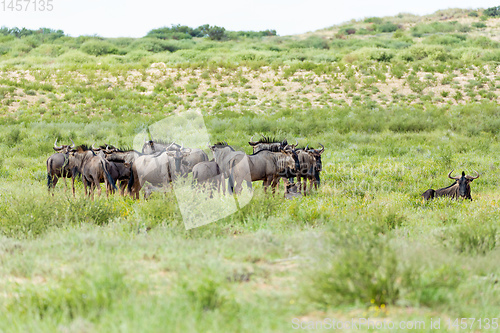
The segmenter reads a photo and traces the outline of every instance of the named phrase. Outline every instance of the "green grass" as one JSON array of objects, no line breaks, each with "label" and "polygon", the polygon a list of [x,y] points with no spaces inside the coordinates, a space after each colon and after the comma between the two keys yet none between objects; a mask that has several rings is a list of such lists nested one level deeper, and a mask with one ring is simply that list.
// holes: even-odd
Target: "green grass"
[{"label": "green grass", "polygon": [[[396,321],[441,319],[443,329],[447,318],[497,318],[500,299],[498,284],[500,194],[498,190],[500,114],[497,99],[498,44],[488,35],[477,35],[481,26],[449,22],[470,16],[470,10],[451,10],[436,12],[429,23],[424,18],[403,14],[390,18],[371,18],[333,28],[332,37],[343,28],[346,34],[332,39],[317,37],[245,37],[219,42],[198,38],[166,41],[150,37],[114,39],[60,37],[38,41],[33,37],[0,39],[0,264],[0,332],[120,332],[124,331],[157,332],[288,332],[295,317],[305,321],[367,317]],[[249,138],[260,133],[318,147],[318,142],[325,145],[320,189],[305,197],[286,202],[281,194],[266,196],[258,183],[252,200],[238,212],[219,221],[186,231],[174,193],[154,194],[148,201],[104,195],[92,202],[83,197],[83,185],[78,181],[75,199],[61,180],[52,196],[47,193],[45,160],[53,153],[53,143],[105,143],[130,147],[136,135],[165,117],[190,108],[201,109],[211,142],[225,141],[250,153]],[[455,173],[477,171],[482,175],[471,184],[473,202],[442,199],[422,203],[421,192],[451,185],[446,176],[453,168]],[[347,29],[358,29],[348,36]]]}]

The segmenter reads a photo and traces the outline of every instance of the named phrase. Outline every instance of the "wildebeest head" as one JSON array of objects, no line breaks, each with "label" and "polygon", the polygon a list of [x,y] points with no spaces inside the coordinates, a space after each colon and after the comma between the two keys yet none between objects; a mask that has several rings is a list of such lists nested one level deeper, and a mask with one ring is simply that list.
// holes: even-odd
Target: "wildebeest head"
[{"label": "wildebeest head", "polygon": [[67,153],[76,146],[72,139],[69,139],[72,141],[72,145],[64,145],[58,146],[57,143],[57,138],[56,138],[53,149],[57,152]]},{"label": "wildebeest head", "polygon": [[300,169],[300,164],[299,159],[297,153],[293,149],[289,148],[283,150],[282,148],[281,153],[285,154],[281,160],[280,158],[280,176],[291,180],[292,179],[297,176],[297,174]]},{"label": "wildebeest head", "polygon": [[183,145],[178,149],[175,150],[171,150],[167,149],[167,154],[174,158],[175,164],[175,172],[180,173],[181,171],[182,159],[187,156],[191,153],[191,149],[187,148],[186,147],[185,149]]},{"label": "wildebeest head", "polygon": [[311,149],[305,149],[315,158],[316,162],[315,169],[317,172],[321,172],[322,170],[322,165],[321,156],[325,149],[325,148],[320,142],[319,145],[323,148],[319,149],[315,149],[309,148]]},{"label": "wildebeest head", "polygon": [[452,177],[451,174],[453,171],[452,169],[448,175],[449,178],[455,180],[457,185],[458,185],[458,192],[459,196],[464,198],[468,197],[469,194],[470,196],[470,182],[471,182],[479,177],[479,175],[476,170],[476,177],[468,176],[470,175],[465,175],[465,172],[463,171],[461,176],[456,177]]}]

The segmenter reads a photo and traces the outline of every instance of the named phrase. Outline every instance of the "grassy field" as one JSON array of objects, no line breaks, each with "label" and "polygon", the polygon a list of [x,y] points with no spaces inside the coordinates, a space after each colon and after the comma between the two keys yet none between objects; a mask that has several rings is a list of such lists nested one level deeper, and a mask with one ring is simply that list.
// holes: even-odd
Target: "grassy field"
[{"label": "grassy field", "polygon": [[[233,33],[221,42],[198,37],[184,39],[68,37],[53,32],[20,36],[5,33],[0,38],[0,332],[287,332],[299,327],[329,332],[326,319],[370,318],[381,323],[425,322],[416,332],[437,331],[429,326],[439,318],[442,332],[460,330],[460,318],[477,318],[467,321],[467,330],[494,331],[496,318],[500,317],[499,220],[500,122],[498,70],[500,59],[500,19],[482,17],[482,11],[454,9],[419,18],[411,15],[355,21],[301,36],[246,37]],[[322,185],[314,194],[287,202],[281,195],[265,195],[258,184],[252,202],[233,215],[199,228],[186,230],[173,193],[155,194],[147,201],[114,196],[88,201],[79,182],[76,199],[60,182],[53,197],[47,194],[45,161],[53,152],[53,143],[108,143],[118,146],[131,146],[135,136],[156,122],[189,109],[201,109],[212,142],[224,140],[251,153],[247,143],[252,135],[261,133],[311,145],[324,144]],[[481,176],[471,184],[473,201],[436,200],[422,203],[421,192],[451,185],[447,175],[453,168],[455,174],[477,170]],[[370,331],[366,326],[344,331]]]}]

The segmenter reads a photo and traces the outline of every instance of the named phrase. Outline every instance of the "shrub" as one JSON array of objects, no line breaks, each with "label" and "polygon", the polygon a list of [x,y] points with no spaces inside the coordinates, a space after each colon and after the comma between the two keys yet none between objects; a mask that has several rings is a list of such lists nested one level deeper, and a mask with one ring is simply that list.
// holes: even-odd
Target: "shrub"
[{"label": "shrub", "polygon": [[377,17],[369,17],[364,20],[365,23],[369,23],[382,24],[383,22],[383,20],[381,18]]},{"label": "shrub", "polygon": [[28,286],[22,285],[18,286],[16,292],[19,296],[14,298],[7,304],[7,308],[11,311],[18,312],[25,314],[36,314],[36,316],[43,317],[57,314],[72,319],[79,317],[84,317],[94,318],[98,317],[106,310],[112,308],[131,292],[124,280],[124,275],[117,272],[109,272],[105,271],[97,276],[88,274],[76,277],[67,277],[62,279],[59,284],[52,283],[41,288],[38,286]]},{"label": "shrub", "polygon": [[220,41],[226,38],[225,28],[216,26],[210,26],[212,27],[208,27],[207,32],[208,38],[212,40],[215,40]]},{"label": "shrub", "polygon": [[390,22],[388,22],[378,25],[376,25],[375,29],[376,31],[384,33],[393,32],[399,29],[398,25],[394,24]]},{"label": "shrub", "polygon": [[114,54],[118,53],[118,49],[112,44],[106,41],[92,40],[82,44],[80,48],[80,50],[90,55],[99,56],[109,54]]},{"label": "shrub", "polygon": [[495,17],[500,16],[500,6],[495,6],[497,7],[493,7],[487,8],[487,9],[483,11],[483,15],[489,17]]},{"label": "shrub", "polygon": [[450,228],[444,232],[445,233],[441,236],[445,246],[450,247],[456,251],[456,252],[471,255],[484,255],[496,248],[496,238],[498,231],[496,226],[486,223],[484,225],[482,219],[480,224],[468,224]]},{"label": "shrub", "polygon": [[349,304],[361,302],[363,304],[368,305],[372,303],[379,306],[383,304],[394,304],[400,294],[397,271],[398,262],[395,252],[385,243],[377,238],[369,239],[363,239],[354,239],[347,241],[351,243],[342,247],[337,254],[328,260],[323,261],[323,267],[317,269],[310,277],[310,286],[306,287],[306,297],[323,306],[335,306],[340,303]]},{"label": "shrub", "polygon": [[482,28],[486,28],[486,24],[485,24],[481,22],[474,22],[473,21],[472,26],[479,29]]}]

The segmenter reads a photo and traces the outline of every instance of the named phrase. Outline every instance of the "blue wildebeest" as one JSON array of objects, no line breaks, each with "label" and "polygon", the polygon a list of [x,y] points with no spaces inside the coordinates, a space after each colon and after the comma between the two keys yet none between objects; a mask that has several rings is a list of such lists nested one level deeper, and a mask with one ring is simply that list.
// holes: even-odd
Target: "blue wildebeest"
[{"label": "blue wildebeest", "polygon": [[[240,161],[246,154],[242,151],[236,151],[230,146],[225,142],[219,142],[214,145],[209,146],[212,152],[213,152],[214,158],[223,176],[223,185],[225,188],[225,179],[229,179],[229,181],[228,188],[229,195],[233,193],[234,184],[232,183],[232,179],[229,178],[231,166],[229,165],[234,161]],[[246,184],[251,188],[251,182]]]},{"label": "blue wildebeest", "polygon": [[309,179],[310,185],[310,189],[314,188],[317,189],[320,184],[320,173],[322,170],[322,165],[321,156],[324,151],[324,146],[320,143],[322,147],[321,149],[314,149],[307,146],[303,149],[297,149],[301,167],[298,173],[298,180],[299,188],[303,194],[307,194],[307,182]]},{"label": "blue wildebeest", "polygon": [[104,153],[108,161],[118,162],[125,163],[133,163],[135,159],[144,154],[134,150],[130,149],[116,148],[116,147],[105,145],[107,146],[101,146],[101,149]]},{"label": "blue wildebeest", "polygon": [[[270,184],[277,184],[278,178],[284,178],[287,184],[290,173],[295,173],[297,168],[300,167],[297,155],[292,151],[272,152],[268,150],[262,150],[252,155],[246,155],[239,159],[232,159],[230,165],[230,184],[234,184],[234,192],[240,193],[243,181],[251,182],[256,181],[263,181],[263,185],[265,192]],[[273,186],[273,194],[275,188]]]},{"label": "blue wildebeest", "polygon": [[174,142],[155,141],[146,139],[142,149],[142,153],[147,154],[152,154],[161,152],[166,151],[180,151],[183,155],[183,163],[187,169],[187,173],[191,172],[194,166],[199,162],[208,161],[208,156],[202,149],[196,148],[185,148],[183,144],[180,146]]},{"label": "blue wildebeest", "polygon": [[[118,149],[113,147],[111,148],[107,145],[95,148],[93,144],[92,149],[96,155],[103,157],[108,161],[108,172],[115,182],[120,181],[120,195],[123,196],[129,180],[131,175],[131,166],[132,162],[125,162],[125,156],[123,159],[117,158],[111,160],[112,153],[113,151],[119,154]],[[110,151],[110,154],[105,153]],[[112,192],[112,189],[107,189]]]},{"label": "blue wildebeest", "polygon": [[132,165],[132,173],[128,185],[128,190],[132,197],[139,199],[139,193],[145,182],[149,182],[154,186],[167,186],[174,180],[175,174],[175,160],[165,152],[153,155],[142,155],[136,158]]},{"label": "blue wildebeest", "polygon": [[150,140],[146,140],[146,138],[142,149],[142,153],[145,154],[153,154],[158,153],[169,150],[177,150],[181,148],[182,147],[173,142],[168,142],[157,140],[156,141]]},{"label": "blue wildebeest", "polygon": [[464,170],[461,176],[455,177],[450,176],[453,170],[448,174],[448,178],[455,180],[453,184],[447,187],[436,190],[430,189],[424,192],[422,196],[425,200],[429,200],[438,197],[445,196],[450,197],[455,199],[462,198],[472,200],[471,195],[470,182],[479,177],[479,175],[476,170],[476,176],[474,177],[465,174]]},{"label": "blue wildebeest", "polygon": [[[59,178],[64,178],[64,182],[66,186],[66,178],[73,177],[73,168],[70,162],[69,157],[69,152],[76,146],[72,140],[72,145],[64,145],[58,146],[56,138],[53,149],[57,152],[49,157],[46,162],[47,170],[47,185],[49,190],[55,188]],[[74,187],[73,192],[74,194]]]},{"label": "blue wildebeest", "polygon": [[[210,161],[206,161],[197,163],[193,168],[193,181],[196,185],[209,187],[210,193],[215,187],[220,192],[221,185],[224,181],[224,177],[218,165],[215,161],[215,158]],[[223,185],[222,190],[225,195],[225,188]]]},{"label": "blue wildebeest", "polygon": [[290,148],[294,149],[297,145],[297,143],[294,145],[289,145],[286,139],[282,140],[278,140],[274,138],[266,137],[262,136],[262,138],[258,141],[253,141],[253,135],[248,143],[253,149],[253,154],[254,154],[262,150],[269,150],[273,152],[279,152],[284,149]]},{"label": "blue wildebeest", "polygon": [[[90,148],[84,145],[80,145],[69,153],[70,157],[73,157],[75,165],[79,173],[81,173],[86,196],[88,194],[93,201],[94,195],[94,189],[97,188],[99,197],[101,194],[100,182],[105,182],[106,190],[107,195],[117,189],[115,183],[115,182],[109,173],[109,162],[104,157],[96,155],[92,148]],[[87,185],[91,189],[87,193]]]}]

